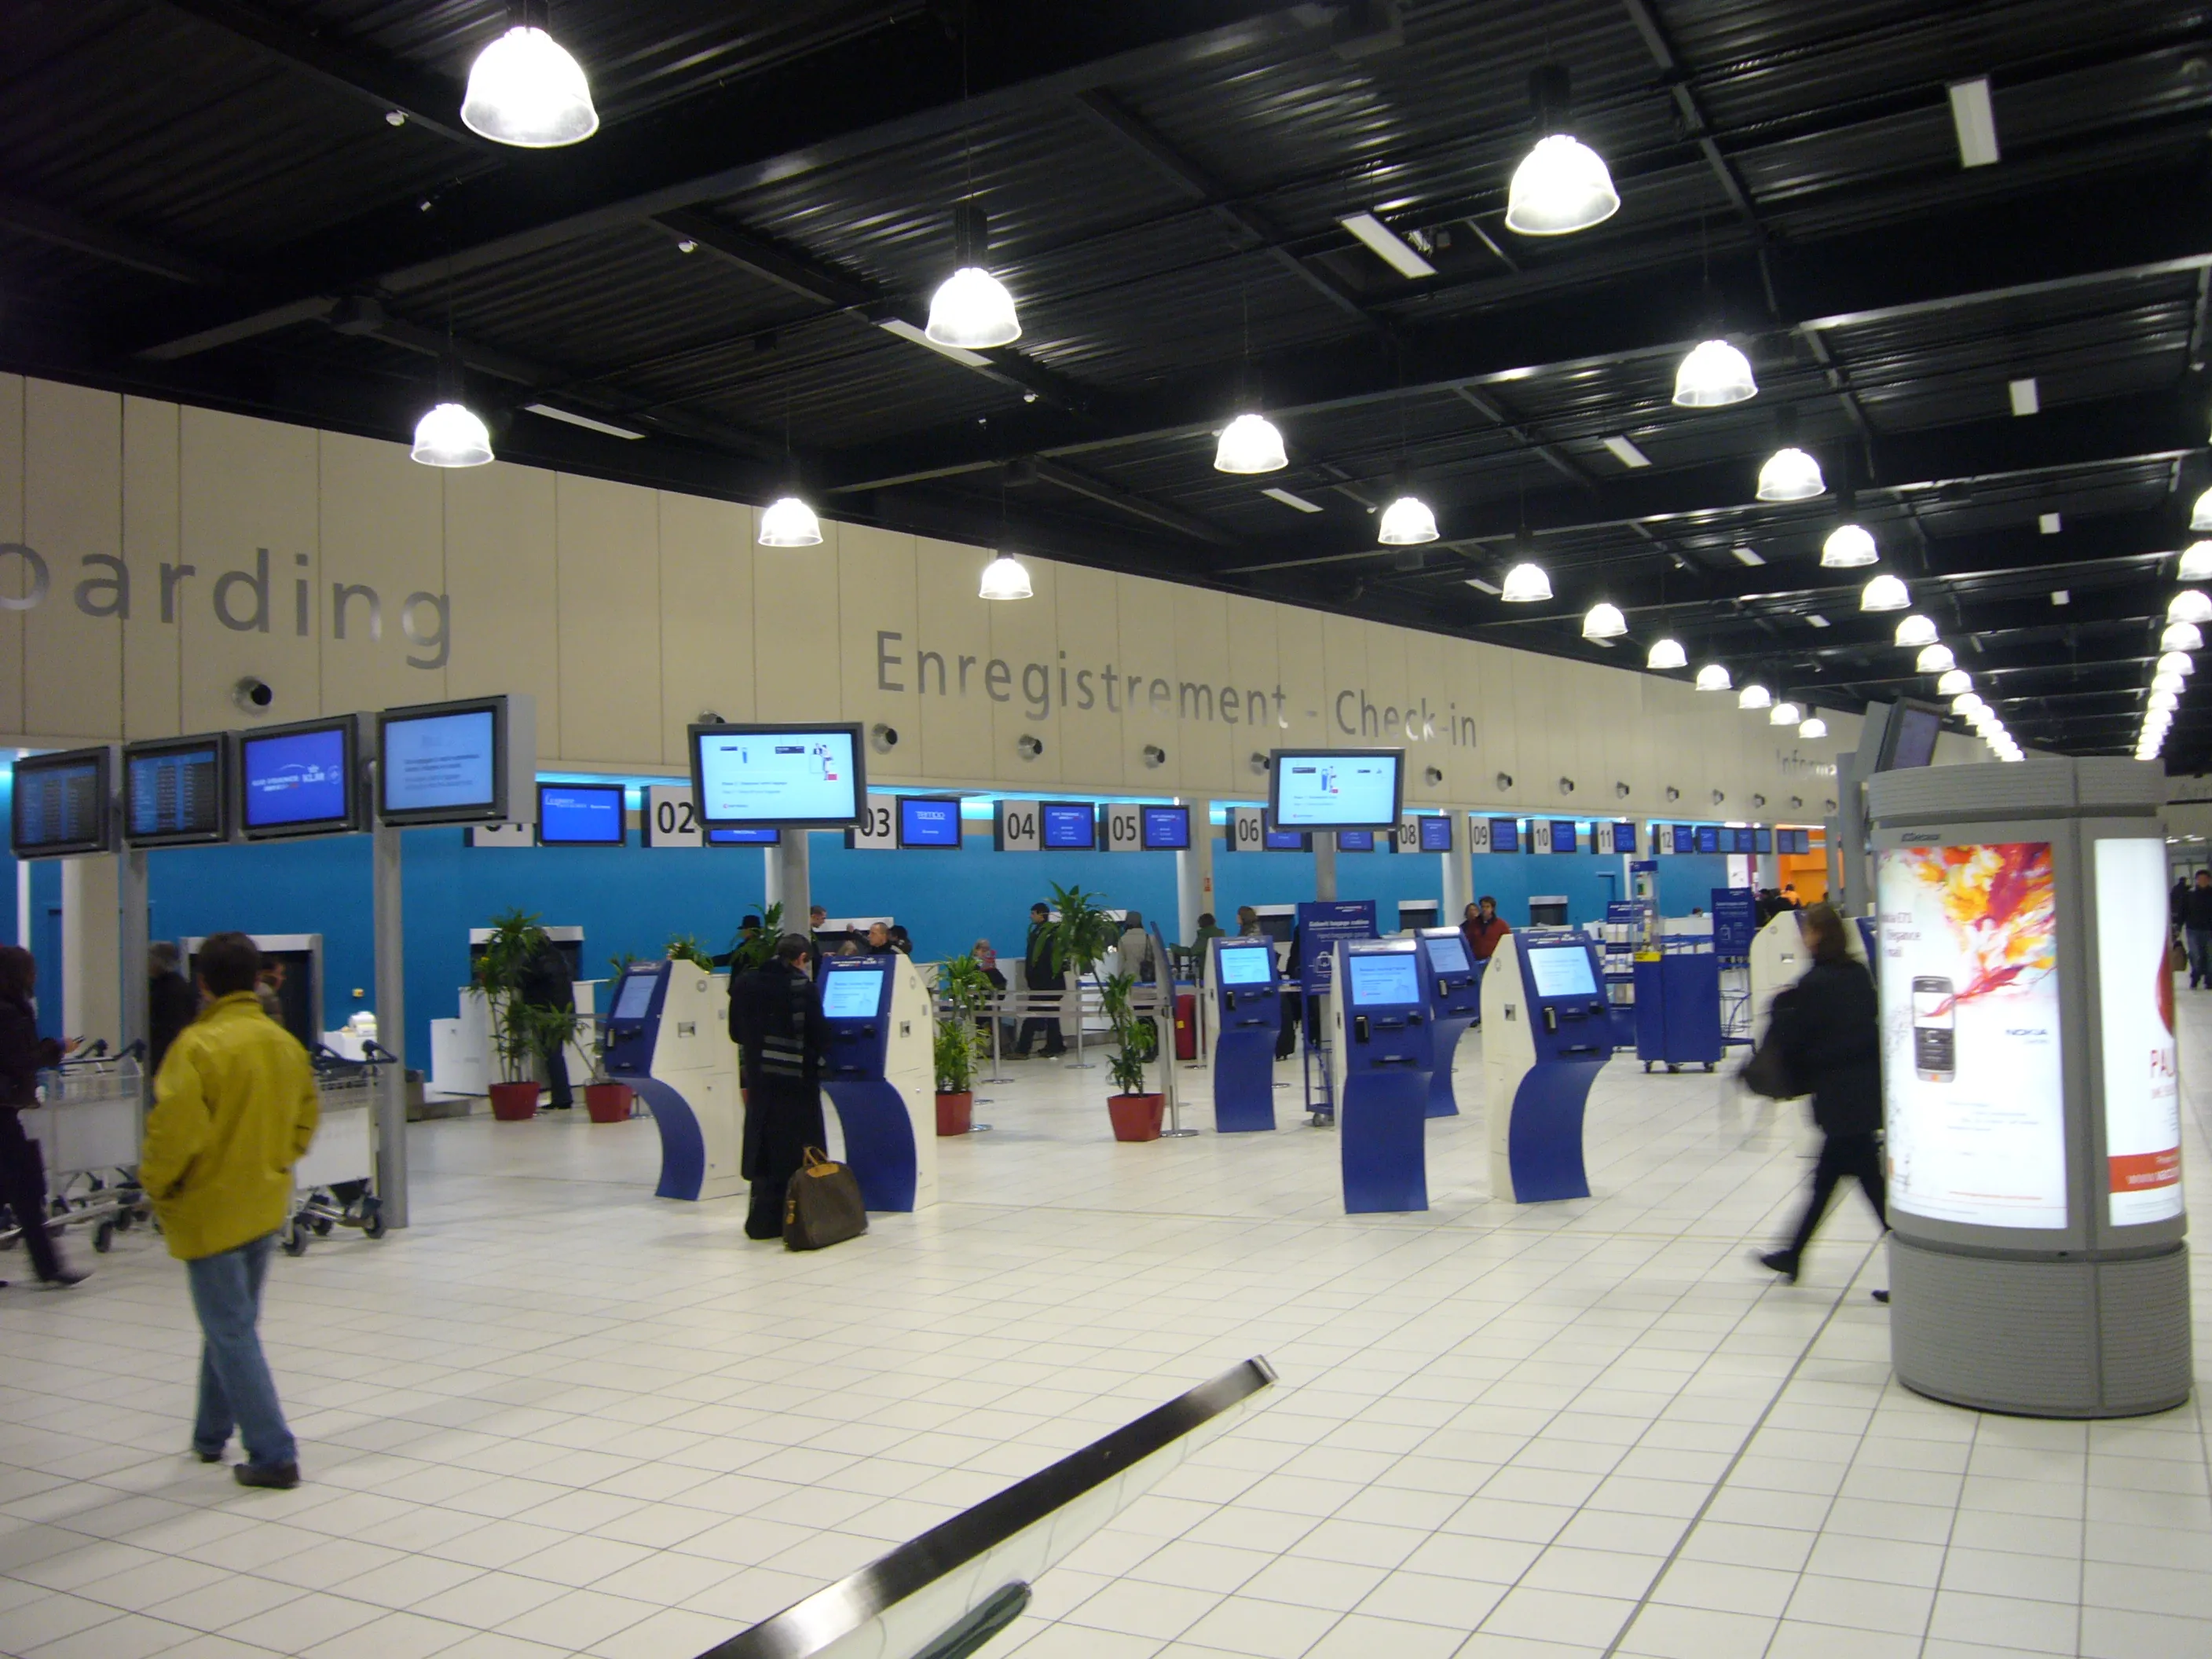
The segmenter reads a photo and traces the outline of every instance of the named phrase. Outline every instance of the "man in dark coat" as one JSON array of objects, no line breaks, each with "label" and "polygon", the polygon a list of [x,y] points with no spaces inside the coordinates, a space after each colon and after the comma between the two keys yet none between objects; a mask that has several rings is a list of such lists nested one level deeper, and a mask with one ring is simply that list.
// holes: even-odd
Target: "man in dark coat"
[{"label": "man in dark coat", "polygon": [[1877,997],[1868,968],[1848,955],[1844,921],[1832,908],[1821,902],[1802,912],[1802,932],[1813,963],[1796,986],[1776,995],[1772,1018],[1794,1079],[1812,1096],[1814,1117],[1823,1136],[1808,1200],[1790,1245],[1759,1257],[1763,1265],[1794,1283],[1804,1251],[1844,1176],[1856,1177],[1881,1224],[1887,1228],[1883,1153],[1879,1136],[1884,1121]]},{"label": "man in dark coat", "polygon": [[[565,1012],[574,1008],[573,979],[566,958],[556,943],[544,939],[526,966],[519,983],[519,1000],[528,1007]],[[549,1106],[551,1109],[569,1109],[574,1104],[564,1042],[547,1042],[541,1049],[550,1091]]]},{"label": "man in dark coat", "polygon": [[198,994],[180,971],[178,947],[167,941],[155,941],[149,948],[149,1037],[146,1076],[156,1076],[169,1048],[177,1036],[198,1016]]},{"label": "man in dark coat", "polygon": [[811,941],[800,934],[784,934],[770,963],[732,981],[729,1033],[740,1049],[740,1079],[747,1093],[740,1171],[752,1183],[745,1234],[762,1240],[781,1237],[787,1186],[803,1165],[807,1148],[823,1148],[827,1141],[818,1079],[828,1034],[815,985],[807,970]]},{"label": "man in dark coat", "polygon": [[2203,985],[2212,986],[2212,872],[2200,868],[2183,898],[2182,915],[2192,989]]},{"label": "man in dark coat", "polygon": [[[1063,993],[1066,987],[1064,969],[1055,967],[1052,960],[1050,914],[1048,905],[1041,902],[1032,905],[1025,951],[1024,971],[1026,990],[1031,994]],[[1060,1017],[1031,1016],[1021,1024],[1014,1052],[1018,1056],[1027,1058],[1033,1035],[1041,1030],[1045,1036],[1044,1058],[1054,1058],[1065,1053],[1066,1044]]]}]

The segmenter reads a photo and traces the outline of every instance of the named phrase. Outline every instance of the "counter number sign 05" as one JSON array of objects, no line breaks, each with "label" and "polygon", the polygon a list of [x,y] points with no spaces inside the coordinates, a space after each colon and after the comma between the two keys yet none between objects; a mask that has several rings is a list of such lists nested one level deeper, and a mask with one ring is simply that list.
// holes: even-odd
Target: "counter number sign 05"
[{"label": "counter number sign 05", "polygon": [[704,847],[704,836],[697,818],[690,785],[652,785],[647,787],[644,819],[644,842],[647,846],[657,848]]},{"label": "counter number sign 05", "polygon": [[1110,803],[1101,808],[1105,850],[1111,852],[1134,852],[1141,849],[1141,809],[1134,805]]}]

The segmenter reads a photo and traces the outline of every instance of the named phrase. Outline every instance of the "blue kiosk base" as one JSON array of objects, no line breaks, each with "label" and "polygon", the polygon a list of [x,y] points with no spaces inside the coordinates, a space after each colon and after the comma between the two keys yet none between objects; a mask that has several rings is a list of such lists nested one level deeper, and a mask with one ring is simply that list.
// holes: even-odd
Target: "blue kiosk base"
[{"label": "blue kiosk base", "polygon": [[1453,1060],[1460,1038],[1475,1021],[1472,1017],[1457,1018],[1442,1015],[1431,1018],[1435,1054],[1427,1098],[1426,1116],[1432,1119],[1459,1115],[1453,1085]]},{"label": "blue kiosk base", "polygon": [[911,1122],[903,1097],[890,1081],[877,1079],[825,1082],[823,1089],[837,1112],[844,1139],[846,1156],[860,1187],[865,1208],[872,1212],[912,1212],[916,1206],[917,1157]]},{"label": "blue kiosk base", "polygon": [[1512,1103],[1507,1140],[1514,1199],[1521,1203],[1589,1197],[1589,1190],[1583,1151],[1583,1127],[1588,1092],[1603,1062],[1553,1061],[1533,1067],[1522,1078]]},{"label": "blue kiosk base", "polygon": [[1346,1213],[1426,1211],[1429,1207],[1425,1183],[1425,1125],[1430,1092],[1428,1073],[1354,1074],[1346,1079],[1338,1109],[1343,1193]]},{"label": "blue kiosk base", "polygon": [[655,1197],[693,1201],[701,1200],[707,1167],[705,1139],[699,1121],[686,1098],[667,1083],[648,1076],[629,1075],[617,1079],[628,1084],[647,1105],[659,1132],[662,1157]]},{"label": "blue kiosk base", "polygon": [[1273,1057],[1278,1031],[1271,1025],[1224,1029],[1216,1038],[1212,1083],[1217,1133],[1271,1132],[1277,1127],[1273,1102]]}]

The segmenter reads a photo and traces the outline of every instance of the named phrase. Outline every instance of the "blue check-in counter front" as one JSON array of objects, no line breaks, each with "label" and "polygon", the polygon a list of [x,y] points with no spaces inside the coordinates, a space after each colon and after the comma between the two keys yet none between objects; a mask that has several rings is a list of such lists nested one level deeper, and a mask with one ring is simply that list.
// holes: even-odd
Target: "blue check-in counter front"
[{"label": "blue check-in counter front", "polygon": [[901,954],[825,960],[818,991],[828,1033],[822,1085],[838,1115],[846,1155],[869,1211],[907,1212],[936,1201],[933,1013],[928,993],[913,961]]},{"label": "blue check-in counter front", "polygon": [[1430,1087],[1426,1113],[1431,1118],[1458,1115],[1453,1082],[1453,1062],[1458,1042],[1468,1028],[1480,1019],[1480,988],[1487,963],[1474,960],[1463,935],[1455,927],[1419,929],[1418,936],[1429,968],[1431,990],[1429,1024],[1432,1050]]},{"label": "blue check-in counter front", "polygon": [[1428,1015],[1433,995],[1427,957],[1415,939],[1401,937],[1389,939],[1336,942],[1331,981],[1329,1066],[1337,1117],[1345,1208],[1348,1213],[1426,1210],[1425,1141],[1432,1055]]},{"label": "blue check-in counter front", "polygon": [[1493,1194],[1521,1203],[1587,1196],[1589,1193],[1583,1151],[1583,1127],[1588,1090],[1612,1053],[1611,1025],[1594,945],[1575,934],[1530,929],[1504,939],[1490,961],[1482,988],[1486,1094]]},{"label": "blue check-in counter front", "polygon": [[743,1122],[735,1046],[728,1039],[728,979],[687,962],[665,961],[631,963],[613,991],[605,1069],[611,1079],[629,1085],[647,1104],[658,1129],[663,1155],[655,1196],[690,1201],[732,1196],[747,1189],[740,1172]]},{"label": "blue check-in counter front", "polygon": [[1272,1131],[1277,1127],[1273,1103],[1273,1058],[1281,1017],[1282,988],[1277,977],[1273,946],[1269,939],[1214,939],[1207,985],[1216,1001],[1212,1084],[1217,1133]]}]

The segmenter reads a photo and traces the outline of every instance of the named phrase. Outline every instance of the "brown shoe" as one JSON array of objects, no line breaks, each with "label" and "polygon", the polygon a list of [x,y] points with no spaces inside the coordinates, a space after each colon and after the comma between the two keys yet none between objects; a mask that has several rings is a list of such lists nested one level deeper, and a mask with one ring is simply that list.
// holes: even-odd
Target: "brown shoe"
[{"label": "brown shoe", "polygon": [[286,1490],[296,1487],[301,1479],[297,1462],[275,1465],[258,1465],[242,1463],[234,1467],[234,1479],[241,1486]]}]

